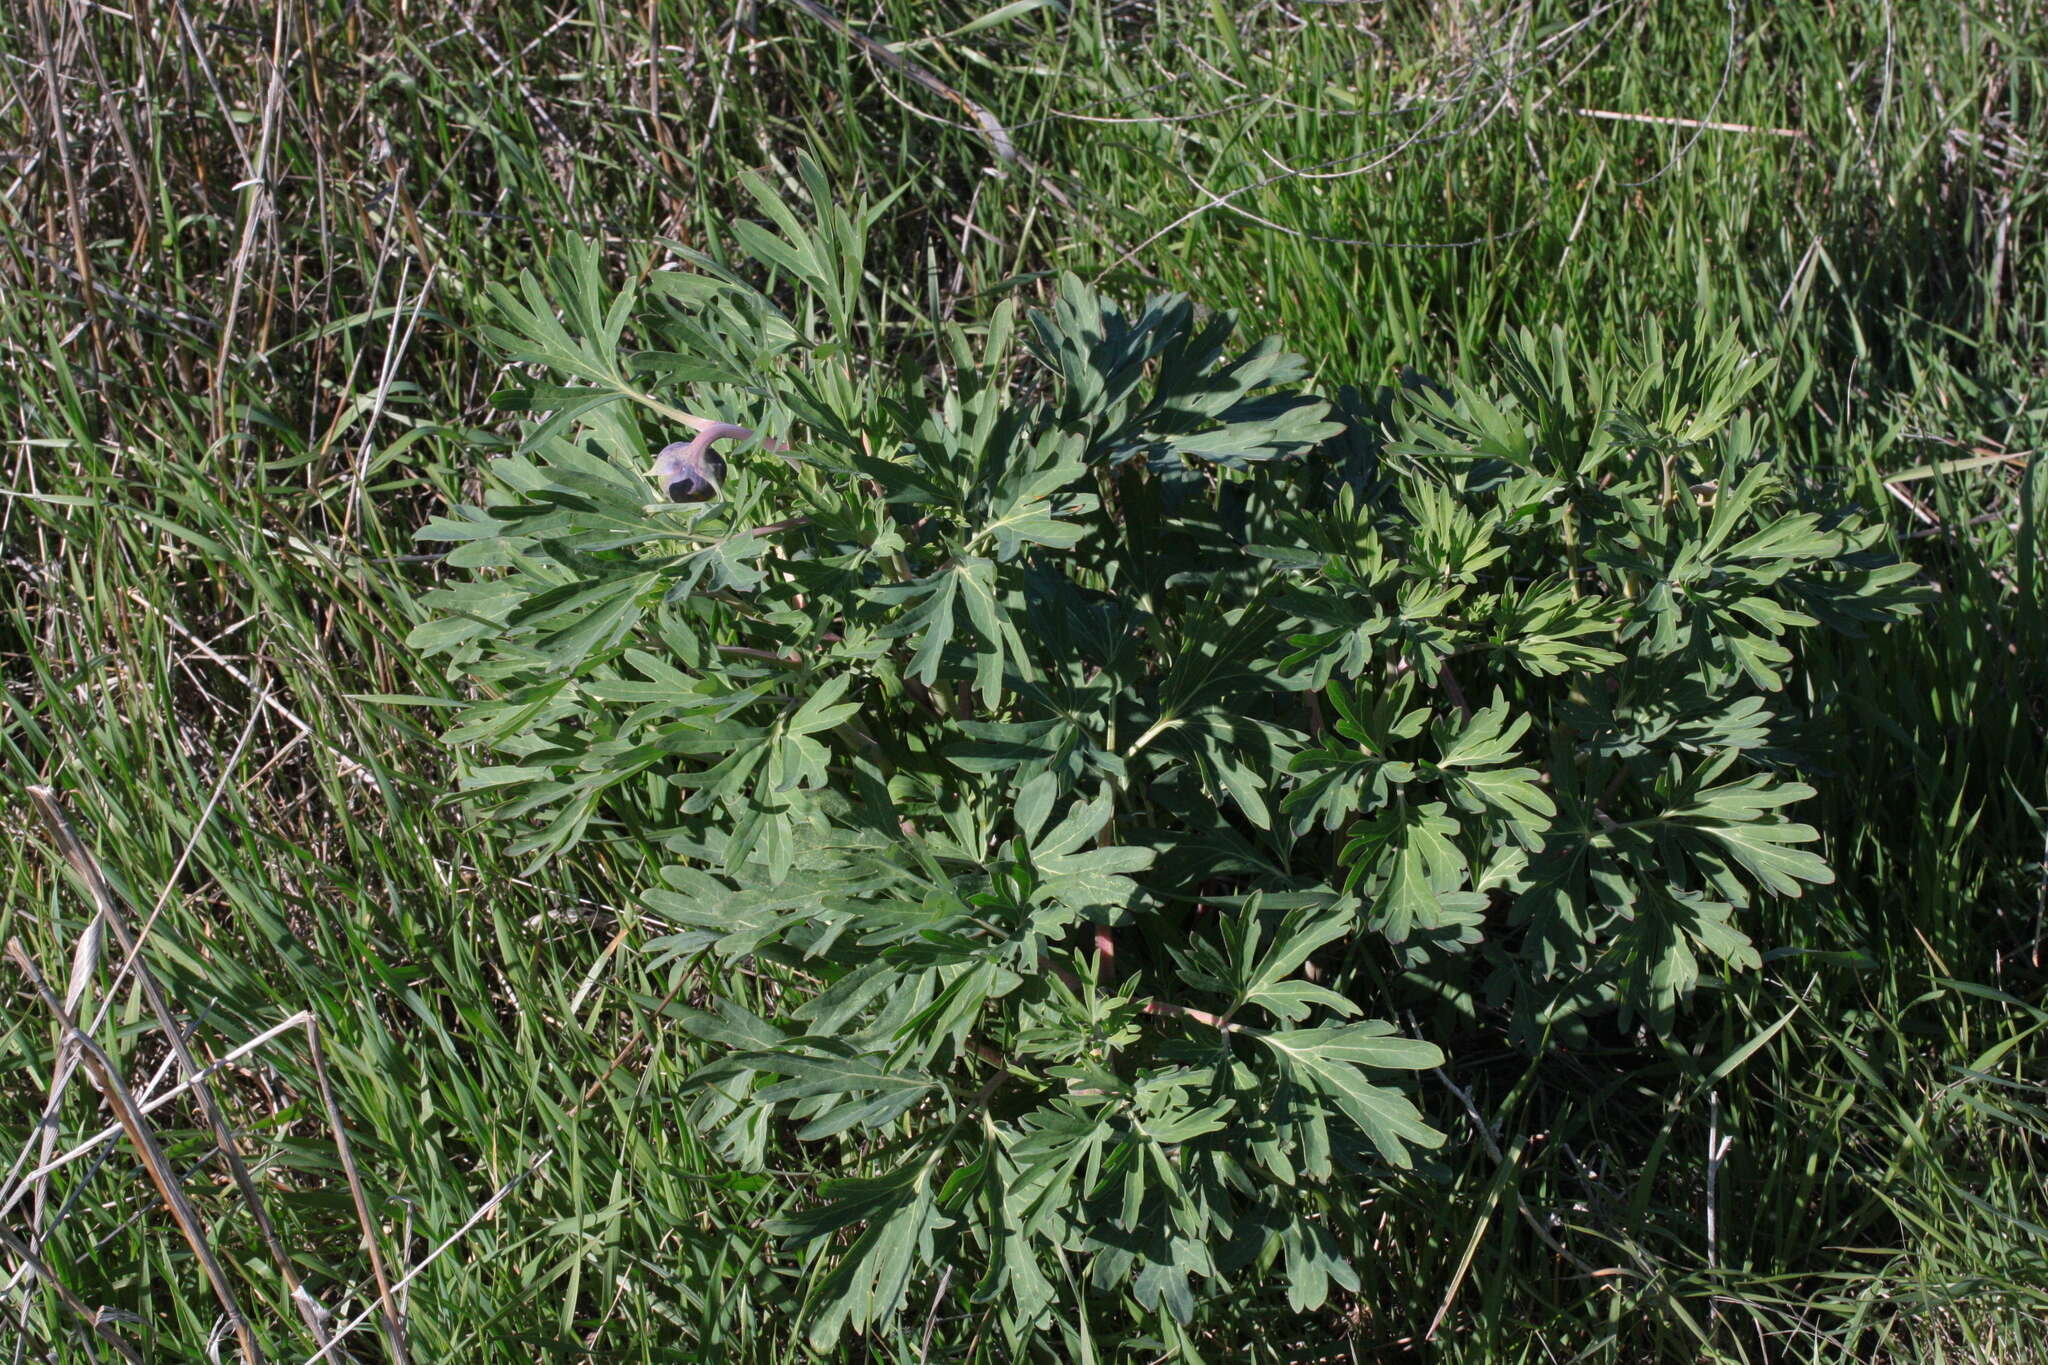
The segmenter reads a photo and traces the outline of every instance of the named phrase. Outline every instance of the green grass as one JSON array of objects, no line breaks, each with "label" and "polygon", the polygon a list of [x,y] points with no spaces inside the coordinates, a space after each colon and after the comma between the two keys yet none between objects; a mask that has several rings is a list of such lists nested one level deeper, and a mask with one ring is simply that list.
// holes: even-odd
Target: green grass
[{"label": "green grass", "polygon": [[[1001,163],[962,111],[791,7],[615,6],[318,4],[7,8],[0,22],[0,407],[9,418],[0,501],[0,928],[61,992],[91,909],[31,811],[26,786],[54,785],[136,923],[152,918],[144,960],[204,1059],[310,1010],[389,1268],[416,1361],[787,1359],[807,1271],[760,1230],[751,1188],[694,1145],[679,1119],[692,1056],[662,1014],[693,999],[693,979],[644,960],[646,860],[613,843],[528,876],[452,802],[433,708],[388,700],[451,694],[401,643],[436,572],[410,533],[477,472],[505,428],[477,327],[483,293],[573,232],[616,245],[717,242],[748,167],[785,177],[810,149],[852,194],[902,192],[870,257],[897,315],[896,356],[919,357],[929,319],[1067,266],[1129,292],[1171,286],[1286,335],[1331,386],[1390,384],[1403,370],[1486,372],[1509,328],[1552,324],[1614,367],[1647,330],[1735,330],[1780,363],[1764,416],[1786,459],[1881,506],[1942,591],[1923,622],[1810,660],[1812,726],[1838,772],[1811,808],[1842,882],[1758,929],[1766,972],[1697,1001],[1679,1047],[1632,1035],[1532,1062],[1507,1050],[1484,1016],[1417,1019],[1459,1062],[1424,1098],[1454,1139],[1435,1170],[1380,1195],[1384,1234],[1345,1313],[1302,1323],[1260,1286],[1194,1337],[1211,1359],[2048,1359],[2048,1103],[2041,945],[2048,793],[2040,516],[2048,506],[2046,27],[2034,6],[1840,0],[1832,6],[1284,5],[878,6],[858,18],[991,113],[1024,158]],[[131,1147],[115,1141],[24,1190],[0,1184],[0,1223],[151,1360],[204,1360],[220,1307]],[[265,1206],[307,1287],[346,1320],[376,1304],[367,1254],[303,1031],[290,1031],[217,1077]],[[199,1112],[180,1099],[150,1116],[267,1359],[304,1359],[315,1346]],[[11,963],[0,1010],[0,1160],[35,1166],[58,1029]],[[0,1342],[11,1359],[115,1359],[0,1243]],[[167,1060],[162,1029],[111,947],[84,1003],[129,1085],[143,1090]],[[900,1338],[847,1349],[883,1360],[988,1358],[966,1286],[937,1287]],[[1152,1360],[1155,1325],[1091,1298],[1087,1325],[1101,1358]],[[83,1076],[56,1110],[61,1150],[112,1121]],[[373,1319],[344,1343],[357,1360],[385,1353]],[[1586,110],[1732,125],[1622,122]]]}]

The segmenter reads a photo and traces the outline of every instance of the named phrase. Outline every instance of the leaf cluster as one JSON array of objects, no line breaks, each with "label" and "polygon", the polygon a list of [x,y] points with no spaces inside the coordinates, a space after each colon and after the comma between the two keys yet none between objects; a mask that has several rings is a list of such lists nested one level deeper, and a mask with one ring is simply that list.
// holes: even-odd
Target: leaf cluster
[{"label": "leaf cluster", "polygon": [[[888,319],[861,252],[873,211],[843,208],[807,165],[805,213],[762,180],[732,246],[614,287],[586,247],[501,295],[497,343],[516,368],[500,404],[530,417],[516,450],[491,464],[489,496],[426,527],[468,578],[436,591],[412,640],[476,693],[447,739],[470,757],[462,785],[537,865],[591,839],[658,850],[645,950],[703,975],[705,999],[674,1016],[709,1049],[689,1122],[740,1167],[805,1166],[837,1177],[791,1196],[771,1230],[807,1260],[812,1342],[885,1327],[934,1281],[1009,1335],[1085,1328],[1083,1290],[1126,1295],[1174,1341],[1208,1294],[1279,1267],[1298,1310],[1356,1284],[1361,1192],[1442,1143],[1409,1086],[1443,1054],[1386,1023],[1418,985],[1537,1044],[1607,1012],[1666,1031],[1709,974],[1755,966],[1742,912],[1831,877],[1788,808],[1813,793],[1773,702],[1797,675],[1802,631],[1860,631],[1912,609],[1911,574],[1847,506],[1784,480],[1741,408],[1768,368],[1721,342],[1644,346],[1623,375],[1588,373],[1555,336],[1514,339],[1499,392],[1462,384],[1318,398],[1277,340],[1236,348],[1234,320],[1161,295],[1132,312],[1067,276],[1028,314],[1005,300],[980,325],[942,327],[920,369],[869,366]],[[754,430],[717,501],[661,503],[643,471],[681,423],[705,415]]]}]

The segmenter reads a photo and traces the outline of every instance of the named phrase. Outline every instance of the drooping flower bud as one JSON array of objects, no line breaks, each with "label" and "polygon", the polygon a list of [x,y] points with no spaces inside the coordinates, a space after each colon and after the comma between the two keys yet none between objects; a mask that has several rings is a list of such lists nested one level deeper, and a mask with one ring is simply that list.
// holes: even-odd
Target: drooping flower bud
[{"label": "drooping flower bud", "polygon": [[750,429],[726,423],[708,422],[691,441],[671,443],[659,452],[651,473],[667,498],[675,502],[703,501],[715,496],[725,480],[727,468],[724,460],[713,447],[715,442],[724,439],[748,439],[754,434]]}]

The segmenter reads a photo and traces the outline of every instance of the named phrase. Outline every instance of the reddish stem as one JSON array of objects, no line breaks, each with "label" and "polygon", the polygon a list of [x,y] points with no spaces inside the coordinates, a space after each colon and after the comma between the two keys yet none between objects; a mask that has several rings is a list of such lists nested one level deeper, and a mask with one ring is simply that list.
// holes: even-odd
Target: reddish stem
[{"label": "reddish stem", "polygon": [[1150,1015],[1160,1015],[1181,1018],[1204,1024],[1220,1031],[1236,1031],[1237,1027],[1225,1017],[1195,1008],[1154,999],[1147,1002],[1143,1012]]},{"label": "reddish stem", "polygon": [[1116,981],[1115,953],[1116,947],[1113,929],[1105,924],[1095,927],[1094,939],[1100,978],[1105,985]]}]

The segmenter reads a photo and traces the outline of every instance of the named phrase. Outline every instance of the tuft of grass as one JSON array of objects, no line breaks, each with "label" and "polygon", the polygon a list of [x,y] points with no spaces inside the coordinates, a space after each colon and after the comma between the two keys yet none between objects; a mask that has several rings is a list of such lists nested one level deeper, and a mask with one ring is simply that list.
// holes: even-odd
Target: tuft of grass
[{"label": "tuft of grass", "polygon": [[[134,971],[104,942],[73,1006],[139,1106],[178,1083],[180,1064],[137,972],[155,981],[234,1134],[227,1145],[184,1091],[147,1123],[262,1357],[306,1359],[335,1324],[364,1317],[335,1354],[391,1358],[369,1246],[380,1251],[411,1360],[789,1359],[805,1275],[761,1231],[752,1188],[695,1146],[676,1119],[695,1058],[663,1021],[695,998],[690,974],[646,963],[648,858],[616,843],[528,875],[453,802],[427,720],[452,689],[400,645],[437,570],[410,534],[500,443],[474,332],[485,293],[566,235],[708,247],[730,230],[742,169],[788,178],[801,148],[846,187],[899,195],[870,253],[897,318],[883,362],[922,363],[931,322],[1066,265],[1130,291],[1163,284],[1286,334],[1331,386],[1486,367],[1510,327],[1553,324],[1617,369],[1652,319],[1672,335],[1727,327],[1779,362],[1766,422],[1785,459],[1880,506],[1942,591],[1924,622],[1812,660],[1811,727],[1840,772],[1812,810],[1843,881],[1758,933],[1775,954],[1758,981],[1702,994],[1684,1047],[1629,1035],[1582,1054],[1513,1055],[1478,1013],[1418,1021],[1467,1041],[1429,1099],[1456,1141],[1415,1185],[1391,1193],[1346,1314],[1302,1323],[1260,1284],[1192,1339],[1214,1358],[2045,1360],[2041,924],[2048,895],[2042,517],[2048,501],[2045,17],[2030,5],[1847,0],[1829,6],[1373,5],[874,4],[825,23],[817,6],[346,4],[74,6],[33,2],[0,11],[0,469],[0,933],[59,995],[96,914],[26,800],[51,785],[144,942]],[[0,1013],[0,1319],[9,1359],[102,1360],[108,1333],[161,1361],[241,1351],[196,1253],[125,1133],[42,1175],[46,1109],[58,1155],[114,1122],[50,1010],[9,963]],[[967,1286],[938,1288],[904,1339],[847,1345],[849,1359],[985,1359]],[[1154,1359],[1156,1323],[1088,1297],[1071,1337],[1038,1353]],[[327,1323],[309,1326],[258,1221],[259,1205]]]}]

